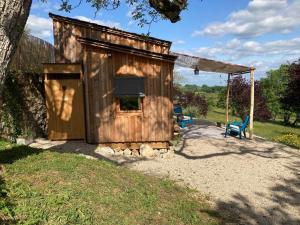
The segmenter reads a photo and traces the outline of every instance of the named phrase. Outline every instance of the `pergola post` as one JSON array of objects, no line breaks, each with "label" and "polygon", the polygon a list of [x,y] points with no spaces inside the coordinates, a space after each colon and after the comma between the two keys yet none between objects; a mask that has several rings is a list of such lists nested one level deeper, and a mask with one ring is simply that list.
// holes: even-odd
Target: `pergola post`
[{"label": "pergola post", "polygon": [[228,74],[227,87],[226,102],[226,117],[225,124],[226,126],[229,120],[229,104],[230,88],[230,75],[232,74]]},{"label": "pergola post", "polygon": [[250,73],[251,88],[250,101],[250,115],[249,132],[249,138],[252,139],[253,137],[253,125],[254,109],[254,90],[255,92],[254,87],[254,73],[255,69],[253,68],[251,68]]}]

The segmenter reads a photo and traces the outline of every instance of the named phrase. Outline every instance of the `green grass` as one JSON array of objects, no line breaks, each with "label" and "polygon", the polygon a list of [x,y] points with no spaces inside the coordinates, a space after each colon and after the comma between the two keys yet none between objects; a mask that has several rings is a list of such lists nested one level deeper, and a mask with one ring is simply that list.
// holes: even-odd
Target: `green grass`
[{"label": "green grass", "polygon": [[24,146],[11,145],[6,142],[0,141],[0,163],[3,167],[0,172],[0,195],[0,224],[53,224],[57,225],[64,224],[140,224],[218,224],[222,222],[217,213],[211,210],[204,197],[193,190],[179,186],[167,179],[162,179],[142,174],[125,168],[106,161],[98,160],[91,160],[75,154],[46,151],[42,151]]},{"label": "green grass", "polygon": [[[255,121],[254,124],[254,134],[265,138],[269,140],[273,140],[278,137],[289,133],[292,133],[297,135],[300,136],[300,126],[296,127],[284,126],[280,121],[268,122],[261,122]],[[220,122],[224,123],[225,121],[225,110],[216,108],[214,109],[209,111],[207,116],[206,119],[210,121],[216,122]],[[229,121],[242,120],[238,117],[232,116],[230,114],[229,119]]]}]

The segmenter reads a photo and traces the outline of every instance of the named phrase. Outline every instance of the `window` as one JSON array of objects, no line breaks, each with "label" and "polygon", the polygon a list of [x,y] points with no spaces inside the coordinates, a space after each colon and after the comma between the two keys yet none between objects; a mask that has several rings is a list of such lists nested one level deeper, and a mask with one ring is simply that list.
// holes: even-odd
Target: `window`
[{"label": "window", "polygon": [[75,79],[80,79],[80,73],[51,73],[47,74],[47,79],[50,80],[60,80]]},{"label": "window", "polygon": [[139,97],[131,97],[125,96],[123,97],[119,97],[120,109],[122,111],[136,111],[141,109],[141,98]]},{"label": "window", "polygon": [[118,97],[131,96],[137,97],[141,97],[145,96],[144,85],[144,78],[138,77],[128,76],[126,77],[115,77],[114,80],[114,95]]}]

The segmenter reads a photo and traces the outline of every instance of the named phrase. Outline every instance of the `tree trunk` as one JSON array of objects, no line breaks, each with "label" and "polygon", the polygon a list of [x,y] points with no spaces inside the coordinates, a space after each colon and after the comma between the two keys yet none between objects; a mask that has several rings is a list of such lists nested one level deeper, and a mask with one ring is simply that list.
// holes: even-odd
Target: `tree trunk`
[{"label": "tree trunk", "polygon": [[284,115],[284,125],[288,125],[290,120],[291,113],[289,112],[285,112]]},{"label": "tree trunk", "polygon": [[2,94],[4,80],[12,58],[16,50],[19,41],[22,34],[29,15],[32,0],[1,0],[0,3],[0,102]]}]

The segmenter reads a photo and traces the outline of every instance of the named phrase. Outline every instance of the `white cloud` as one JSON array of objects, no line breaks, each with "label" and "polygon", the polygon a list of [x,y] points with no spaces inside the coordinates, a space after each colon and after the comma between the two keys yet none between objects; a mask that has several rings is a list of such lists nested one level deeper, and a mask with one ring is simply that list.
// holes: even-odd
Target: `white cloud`
[{"label": "white cloud", "polygon": [[209,25],[202,30],[197,30],[193,32],[192,36],[205,35],[210,35],[214,36],[221,35],[231,34],[239,37],[246,38],[254,37],[268,33],[288,33],[300,26],[300,0],[253,0],[249,2],[248,7],[244,10],[237,11],[230,14],[226,22],[219,22],[213,23]]},{"label": "white cloud", "polygon": [[267,42],[249,41],[244,41],[237,39],[233,39],[225,43],[219,43],[214,46],[210,47],[204,47],[197,49],[195,54],[201,57],[216,59],[233,63],[243,64],[249,66],[253,66],[257,69],[259,76],[264,76],[265,72],[271,69],[275,69],[281,64],[294,61],[300,57],[300,37],[290,39],[286,40],[280,40]]},{"label": "white cloud", "polygon": [[289,56],[300,57],[300,37],[296,37],[296,38],[285,40],[272,41],[263,43],[255,41],[243,41],[236,39],[234,39],[224,44],[220,44],[216,46],[212,47],[203,47],[196,50],[197,53],[202,56],[212,58],[220,57],[222,58],[226,58],[230,60],[236,60],[242,57],[255,57],[259,56],[270,57],[280,56],[281,57]]},{"label": "white cloud", "polygon": [[53,35],[53,29],[52,20],[49,18],[45,18],[34,15],[30,15],[27,22],[26,26],[29,30],[32,35],[43,39],[47,39]]},{"label": "white cloud", "polygon": [[111,27],[120,28],[121,28],[121,26],[119,22],[108,20],[99,20],[91,19],[87,17],[83,16],[75,16],[75,18],[80,20],[89,22],[98,24]]},{"label": "white cloud", "polygon": [[[26,26],[29,30],[32,35],[38,37],[42,39],[49,40],[49,39],[53,34],[53,26],[52,21],[50,18],[46,18],[35,15],[30,15],[27,22]],[[99,24],[108,26],[120,28],[120,23],[112,21],[106,20],[108,21],[94,20],[93,20],[83,16],[78,16],[74,18],[76,18],[81,20]]]}]

